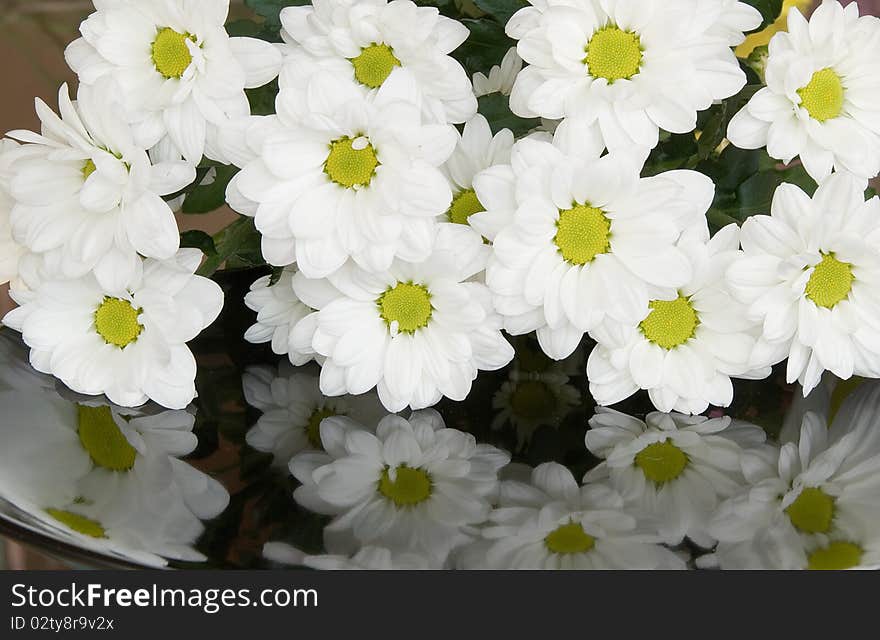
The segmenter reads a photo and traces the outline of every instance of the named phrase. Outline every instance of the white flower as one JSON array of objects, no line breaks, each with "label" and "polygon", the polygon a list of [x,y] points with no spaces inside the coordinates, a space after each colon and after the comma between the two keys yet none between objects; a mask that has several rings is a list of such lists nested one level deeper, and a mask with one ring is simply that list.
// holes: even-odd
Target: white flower
[{"label": "white flower", "polygon": [[[251,286],[250,291],[245,297],[245,306],[257,312],[257,322],[247,330],[244,337],[248,342],[256,344],[271,343],[272,351],[279,355],[287,355],[291,363],[297,366],[303,365],[317,357],[311,346],[311,340],[317,320],[314,310],[302,303],[293,291],[293,281],[295,277],[301,277],[293,266],[284,269],[276,284],[271,284],[272,276],[265,276],[259,279]],[[295,333],[305,331],[310,330],[307,347],[303,350],[298,349],[293,343]]]},{"label": "white flower", "polygon": [[354,418],[362,425],[372,430],[386,414],[375,394],[367,394],[363,396],[330,398],[322,395],[319,389],[319,379],[317,375],[295,369],[287,363],[282,363],[277,370],[266,367],[251,367],[245,372],[242,382],[246,401],[263,414],[246,435],[246,442],[256,450],[273,453],[275,465],[286,467],[293,456],[303,451],[323,451],[320,433],[321,422],[327,418],[338,416]]},{"label": "white flower", "polygon": [[599,408],[595,417],[590,420],[591,429],[586,433],[586,446],[597,457],[604,458],[603,462],[586,474],[585,482],[600,480],[606,481],[621,494],[628,505],[656,520],[658,533],[667,543],[677,544],[686,536],[701,546],[710,546],[712,539],[706,532],[708,521],[720,501],[738,491],[744,483],[740,465],[743,450],[759,446],[765,439],[764,430],[750,424],[733,421],[728,417],[711,419],[674,414],[652,413],[643,421],[609,409]]},{"label": "white flower", "polygon": [[[139,144],[149,149],[167,137],[167,142],[190,163],[197,164],[205,153],[206,139],[231,118],[248,115],[250,111],[244,89],[265,85],[278,75],[282,57],[275,45],[252,38],[230,38],[224,28],[230,0],[116,0],[95,2],[96,10],[79,26],[83,37],[69,45],[65,53],[66,60],[84,85],[91,85],[104,78],[113,80],[124,101],[127,120],[136,126]],[[209,151],[216,160],[224,159]]]},{"label": "white flower", "polygon": [[311,510],[336,517],[324,532],[330,553],[351,553],[362,545],[382,545],[395,550],[427,553],[442,563],[453,548],[471,539],[470,528],[485,521],[498,489],[498,471],[510,461],[509,454],[488,445],[478,445],[470,434],[446,428],[440,415],[431,410],[414,413],[408,421],[396,416],[388,416],[379,424],[375,435],[363,430],[344,428],[344,419],[330,417],[321,424],[321,436],[326,454],[306,453],[295,456],[290,465],[292,474],[303,484],[293,494],[298,503]]},{"label": "white flower", "polygon": [[726,268],[739,257],[739,227],[730,224],[707,242],[684,240],[679,245],[692,262],[692,278],[668,299],[655,299],[650,304],[650,312],[639,322],[625,324],[608,321],[590,333],[599,344],[590,355],[587,369],[591,393],[598,403],[607,406],[622,401],[639,389],[647,389],[653,403],[660,411],[696,414],[704,412],[710,404],[724,408],[731,404],[734,392],[731,377],[759,379],[770,375],[770,367],[752,370],[750,363],[760,329],[759,324],[748,317],[746,306],[737,302],[730,294],[725,279]]},{"label": "white flower", "polygon": [[470,82],[462,66],[448,55],[467,39],[470,31],[458,21],[439,15],[437,8],[417,6],[409,0],[326,0],[313,5],[286,7],[281,11],[282,39],[287,43],[285,63],[280,78],[280,87],[301,90],[311,73],[330,74],[346,80],[366,92],[373,92],[383,86],[395,68],[407,69],[415,78],[420,92],[425,96],[424,109],[437,122],[464,123],[476,113],[477,105]]},{"label": "white flower", "polygon": [[63,85],[59,93],[60,118],[38,98],[36,102],[37,112],[42,122],[42,135],[26,131],[13,131],[10,136],[28,143],[10,151],[4,162],[8,162],[10,192],[15,202],[11,215],[12,231],[16,240],[32,252],[41,254],[64,277],[81,277],[92,270],[105,288],[116,290],[132,277],[139,261],[138,254],[157,259],[170,259],[179,249],[179,233],[173,212],[160,196],[178,191],[195,179],[195,169],[181,161],[152,163],[145,149],[137,145],[128,126],[118,116],[118,107],[104,84],[102,88],[80,87],[76,104],[69,99],[67,86]]},{"label": "white flower", "polygon": [[727,135],[734,145],[747,149],[766,147],[770,156],[787,163],[799,156],[808,173],[817,181],[824,179],[835,169],[848,171],[868,180],[880,173],[880,94],[876,81],[876,62],[880,55],[880,20],[873,16],[859,17],[858,3],[850,3],[845,9],[835,0],[826,0],[813,14],[808,23],[797,8],[793,6],[788,15],[788,33],[780,32],[770,42],[765,75],[767,83],[731,121]]},{"label": "white flower", "polygon": [[474,93],[478,98],[489,94],[498,93],[508,97],[513,89],[514,83],[523,66],[523,61],[519,56],[514,46],[505,55],[500,66],[496,65],[491,68],[488,77],[481,72],[474,73],[473,81]]},{"label": "white flower", "polygon": [[[521,117],[576,118],[597,129],[609,150],[627,149],[636,145],[651,149],[657,145],[660,128],[677,134],[695,130],[698,112],[708,109],[714,102],[737,94],[747,81],[730,47],[731,38],[718,35],[718,16],[699,16],[703,3],[691,0],[667,2],[652,0],[603,0],[595,2],[535,1],[512,17],[506,28],[507,34],[518,41],[518,54],[529,64],[517,77],[511,97],[511,110]],[[734,10],[726,4],[716,9]]]},{"label": "white flower", "polygon": [[488,211],[470,217],[472,225],[495,242],[485,277],[498,311],[505,318],[505,329],[515,335],[536,331],[543,351],[556,360],[570,356],[586,332],[595,329],[607,316],[619,322],[639,322],[648,314],[652,287],[671,293],[692,279],[691,264],[676,244],[685,229],[697,237],[709,236],[705,213],[713,199],[714,187],[710,179],[693,171],[675,171],[640,180],[638,163],[631,157],[612,154],[599,158],[600,148],[594,148],[595,154],[567,155],[560,150],[584,144],[566,121],[556,133],[556,146],[534,137],[521,140],[513,148],[511,165],[496,166],[478,175],[474,182],[477,195]]},{"label": "white flower", "polygon": [[474,189],[474,178],[481,172],[493,166],[509,164],[514,137],[510,130],[504,128],[493,137],[489,123],[484,116],[478,114],[466,123],[455,150],[442,168],[452,189],[453,195],[452,205],[446,214],[448,222],[468,225],[470,217],[485,210]]},{"label": "white flower", "polygon": [[768,448],[744,457],[743,467],[749,483],[742,491],[722,504],[708,529],[720,542],[711,561],[726,569],[756,568],[777,569],[842,569],[880,564],[880,474],[880,441],[877,417],[880,404],[880,386],[871,382],[846,401],[829,429],[824,418],[814,413],[805,414],[798,442],[787,442],[780,448]]},{"label": "white flower", "polygon": [[743,43],[746,38],[745,34],[758,28],[763,23],[763,16],[755,7],[738,0],[679,0],[683,2],[690,3],[693,7],[693,17],[704,23],[712,23],[706,33],[720,37],[731,46],[737,46]]},{"label": "white flower", "polygon": [[866,182],[846,174],[834,174],[822,182],[812,200],[797,186],[782,184],[774,195],[770,216],[753,216],[743,224],[741,240],[745,256],[731,265],[728,274],[733,294],[747,304],[753,317],[763,322],[763,340],[755,354],[756,362],[779,362],[788,357],[787,378],[789,382],[800,380],[805,396],[819,383],[823,371],[827,370],[844,380],[855,374],[870,377],[880,377],[880,328],[877,311],[880,300],[880,198],[874,197],[866,203],[864,197]]},{"label": "white flower", "polygon": [[227,507],[229,496],[225,489],[214,480],[178,459],[196,448],[192,415],[183,411],[169,411],[152,415],[128,412],[102,404],[74,404],[51,392],[29,390],[0,393],[0,427],[4,444],[0,456],[0,495],[28,515],[30,528],[99,553],[150,566],[164,566],[167,558],[203,562],[204,556],[191,547],[204,530],[201,520],[215,517]]},{"label": "white flower", "polygon": [[0,138],[0,285],[17,279],[19,258],[25,253],[25,249],[14,240],[10,218],[14,202],[9,192],[11,174],[9,166],[14,157],[11,151],[17,148],[17,144],[11,140]]},{"label": "white flower", "polygon": [[488,525],[482,529],[482,534],[489,542],[477,542],[480,553],[470,553],[466,548],[459,556],[459,568],[504,570],[515,569],[547,570],[552,569],[685,569],[684,562],[673,552],[659,545],[660,540],[643,529],[634,517],[625,511],[623,499],[618,493],[601,484],[578,485],[570,470],[558,463],[541,464],[532,472],[530,483],[506,481],[502,483],[500,505],[490,513]]},{"label": "white flower", "polygon": [[31,363],[37,370],[54,375],[74,391],[88,395],[106,394],[111,401],[122,406],[138,406],[151,399],[168,408],[179,409],[188,405],[195,395],[196,362],[186,344],[217,318],[223,303],[223,294],[218,285],[208,279],[193,275],[202,257],[200,251],[183,249],[169,261],[144,260],[122,291],[104,289],[91,274],[78,279],[49,279],[3,318],[5,324],[21,332],[31,351]]},{"label": "white flower", "polygon": [[309,555],[287,544],[278,542],[269,542],[263,546],[263,558],[279,564],[304,566],[319,570],[368,570],[377,571],[400,570],[432,570],[442,568],[435,560],[424,554],[409,552],[397,552],[383,547],[369,546],[362,547],[351,557],[343,555]]},{"label": "white flower", "polygon": [[[279,267],[296,263],[306,277],[327,277],[352,257],[366,269],[376,271],[387,269],[395,257],[414,261],[423,260],[430,255],[437,217],[448,211],[452,198],[451,190],[439,168],[456,148],[455,128],[450,125],[424,124],[418,104],[420,99],[411,78],[405,70],[396,70],[372,99],[366,98],[349,83],[318,74],[312,78],[307,89],[287,89],[278,93],[278,117],[259,121],[260,151],[258,158],[246,165],[230,184],[231,202],[241,212],[252,216],[263,237],[262,250],[268,262]],[[245,137],[252,134],[245,124]]]},{"label": "white flower", "polygon": [[483,269],[488,248],[477,235],[461,225],[442,224],[431,258],[421,263],[396,262],[386,271],[371,275],[350,264],[328,279],[340,294],[335,300],[323,303],[322,281],[297,280],[294,286],[300,298],[319,310],[312,346],[324,358],[321,374],[321,390],[325,395],[361,394],[375,387],[384,406],[394,412],[407,408],[420,409],[434,405],[444,396],[460,402],[466,398],[479,371],[500,369],[511,361],[515,352],[501,333],[501,319],[493,310],[488,289],[483,284],[468,280]]}]

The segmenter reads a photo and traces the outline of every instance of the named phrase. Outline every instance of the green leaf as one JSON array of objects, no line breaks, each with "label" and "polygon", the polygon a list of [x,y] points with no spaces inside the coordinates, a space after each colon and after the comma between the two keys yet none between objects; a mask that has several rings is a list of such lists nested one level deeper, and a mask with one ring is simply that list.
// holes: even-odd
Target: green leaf
[{"label": "green leaf", "polygon": [[484,12],[493,17],[500,25],[505,25],[516,12],[525,7],[529,6],[525,0],[474,0],[475,5]]},{"label": "green leaf", "polygon": [[180,244],[181,248],[195,248],[199,249],[208,257],[216,256],[217,253],[213,238],[208,234],[199,230],[192,230],[181,233],[181,240]]},{"label": "green leaf", "polygon": [[243,216],[228,226],[213,237],[216,253],[208,258],[198,271],[199,275],[210,276],[225,263],[229,269],[256,266],[265,264],[261,254],[261,237],[254,225],[254,220]]},{"label": "green leaf", "polygon": [[776,21],[781,14],[783,6],[783,0],[742,0],[744,3],[754,7],[760,11],[764,20],[760,27],[756,31],[762,30]]},{"label": "green leaf", "polygon": [[183,204],[182,211],[187,214],[204,214],[214,211],[226,204],[225,196],[227,185],[239,169],[230,165],[221,165],[215,168],[217,174],[214,182],[208,185],[200,185],[194,188],[187,196]]},{"label": "green leaf", "polygon": [[538,127],[541,123],[540,119],[526,119],[518,117],[510,111],[509,98],[499,93],[479,97],[479,113],[485,116],[489,123],[493,132],[496,133],[505,128],[510,129],[517,138]]},{"label": "green leaf", "polygon": [[470,31],[470,36],[462,46],[452,54],[462,64],[470,75],[479,71],[486,73],[495,65],[499,65],[509,49],[516,43],[504,33],[504,26],[493,20],[486,18],[481,19],[465,19],[461,21]]},{"label": "green leaf", "polygon": [[251,8],[256,13],[265,19],[267,27],[272,29],[279,30],[281,26],[280,13],[283,8],[290,6],[300,6],[310,4],[310,0],[245,0],[245,4]]},{"label": "green leaf", "polygon": [[278,80],[276,79],[268,84],[258,88],[245,90],[251,109],[252,115],[272,115],[276,113],[276,99],[279,92]]}]

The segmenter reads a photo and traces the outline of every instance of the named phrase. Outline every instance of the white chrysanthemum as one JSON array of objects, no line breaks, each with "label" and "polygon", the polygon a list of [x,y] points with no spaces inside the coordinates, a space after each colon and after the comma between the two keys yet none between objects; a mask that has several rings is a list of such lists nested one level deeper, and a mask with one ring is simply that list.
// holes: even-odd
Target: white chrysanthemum
[{"label": "white chrysanthemum", "polygon": [[14,240],[10,216],[14,203],[10,193],[10,182],[11,176],[10,165],[14,157],[11,151],[17,148],[17,144],[11,140],[0,138],[0,285],[17,279],[19,259],[25,253],[25,249]]},{"label": "white chrysanthemum", "polygon": [[824,179],[835,169],[849,171],[868,180],[880,173],[880,94],[876,81],[876,62],[880,56],[880,19],[873,16],[859,17],[858,3],[850,3],[845,9],[835,0],[825,0],[808,22],[796,7],[788,13],[788,33],[780,32],[770,42],[765,74],[766,84],[730,122],[728,137],[735,146],[747,149],[766,147],[770,156],[788,163],[799,156],[808,173],[817,181]]},{"label": "white chrysanthemum", "polygon": [[820,184],[812,200],[798,186],[783,184],[775,192],[770,216],[753,216],[744,223],[741,236],[745,256],[732,264],[727,273],[733,294],[746,304],[754,318],[763,322],[763,338],[755,360],[776,363],[788,357],[787,376],[788,382],[801,381],[805,396],[817,385],[824,370],[829,370],[841,379],[848,379],[854,374],[876,378],[880,375],[880,326],[876,311],[880,302],[880,197],[864,201],[866,182],[846,174],[834,174]]},{"label": "white chrysanthemum", "polygon": [[255,216],[255,224],[263,236],[262,249],[267,262],[282,267],[295,263],[306,276],[320,279],[338,270],[350,256],[366,269],[378,271],[388,268],[395,257],[416,261],[423,260],[429,255],[436,230],[436,218],[448,211],[452,198],[450,187],[439,168],[455,149],[456,135],[453,125],[424,124],[419,107],[420,98],[410,75],[404,70],[396,70],[372,99],[366,98],[349,83],[323,75],[314,76],[306,89],[282,89],[277,98],[278,117],[259,121],[260,151],[258,158],[248,163],[230,184],[231,202],[242,213]]},{"label": "white chrysanthemum", "polygon": [[754,30],[762,24],[763,17],[758,9],[739,0],[678,0],[695,6],[694,10],[691,15],[695,23],[705,27],[707,34],[722,38],[729,46],[737,46],[743,43],[746,38],[745,34]]},{"label": "white chrysanthemum", "polygon": [[470,553],[465,548],[458,558],[459,568],[504,570],[515,569],[547,570],[552,569],[572,570],[669,569],[685,569],[685,564],[675,553],[659,545],[659,537],[644,530],[633,516],[624,511],[624,502],[619,494],[602,484],[578,485],[570,470],[558,463],[541,464],[531,473],[531,482],[506,481],[502,483],[499,506],[489,514],[489,523],[482,530],[482,535],[491,542],[479,543],[480,553]]},{"label": "white chrysanthemum", "polygon": [[170,259],[179,249],[179,233],[173,212],[160,196],[176,192],[195,180],[195,169],[181,161],[152,163],[146,150],[135,143],[131,130],[119,117],[117,105],[104,83],[101,88],[81,87],[75,104],[69,99],[67,84],[59,92],[60,119],[40,98],[36,100],[37,112],[42,122],[42,135],[26,131],[13,131],[8,135],[28,143],[8,152],[10,192],[15,202],[11,215],[12,231],[16,240],[34,253],[44,254],[47,261],[61,276],[75,278],[92,271],[106,289],[119,289],[133,276],[139,261],[138,254],[157,259]]},{"label": "white chrysanthemum", "polygon": [[257,312],[257,322],[248,329],[244,336],[247,341],[255,344],[270,343],[273,352],[279,355],[287,355],[291,363],[297,366],[303,365],[317,357],[311,346],[311,337],[305,349],[300,350],[293,344],[294,335],[306,331],[313,335],[317,319],[314,310],[302,303],[293,291],[293,279],[301,276],[293,266],[284,269],[277,283],[271,284],[272,276],[265,276],[259,279],[251,286],[250,291],[245,297],[245,305],[250,309]]},{"label": "white chrysanthemum", "polygon": [[510,130],[503,129],[493,137],[489,123],[484,116],[478,114],[467,122],[454,152],[442,168],[452,188],[453,196],[452,204],[446,215],[447,221],[468,226],[470,217],[485,210],[474,189],[474,178],[481,172],[493,166],[509,164],[514,137]]},{"label": "white chrysanthemum", "polygon": [[639,166],[631,157],[611,154],[600,158],[566,155],[558,147],[569,129],[566,122],[557,132],[557,145],[531,138],[519,141],[513,148],[512,165],[492,167],[475,178],[476,193],[488,211],[472,216],[470,224],[495,241],[485,279],[493,293],[496,309],[505,319],[505,328],[515,336],[536,331],[543,351],[557,360],[571,355],[585,333],[594,329],[607,317],[618,322],[639,322],[648,314],[652,288],[659,288],[670,296],[693,277],[690,262],[676,244],[685,229],[696,237],[709,236],[705,214],[713,198],[714,186],[709,178],[692,171],[667,172],[651,178],[639,179]]},{"label": "white chrysanthemum", "polygon": [[409,421],[397,416],[388,416],[377,426],[376,435],[365,431],[343,428],[344,419],[330,417],[321,424],[321,437],[326,453],[306,453],[295,456],[290,465],[291,472],[303,484],[294,493],[295,499],[307,509],[336,517],[324,532],[330,553],[351,553],[362,545],[381,545],[397,550],[427,553],[442,563],[453,548],[471,540],[469,528],[485,521],[498,490],[498,471],[510,461],[509,454],[490,446],[477,444],[470,434],[446,428],[440,415],[432,410],[413,413]]},{"label": "white chrysanthemum", "polygon": [[[349,263],[326,281],[302,279],[294,281],[295,292],[302,301],[319,312],[311,346],[325,358],[321,373],[321,390],[325,395],[362,394],[376,387],[382,402],[389,411],[399,411],[407,407],[418,409],[435,405],[443,396],[459,401],[466,399],[479,370],[497,370],[512,361],[514,350],[501,334],[501,319],[493,310],[489,290],[482,284],[468,280],[483,269],[488,248],[478,236],[463,226],[445,223],[441,226],[430,259],[420,263],[397,261],[387,271],[370,274]],[[330,302],[325,292],[329,281],[338,291],[338,297]]]},{"label": "white chrysanthemum", "polygon": [[183,249],[173,259],[165,261],[144,260],[122,291],[103,289],[92,275],[70,280],[56,279],[45,282],[2,319],[5,324],[21,332],[31,350],[30,361],[37,370],[54,375],[74,391],[88,395],[105,394],[112,402],[124,406],[138,406],[150,399],[168,408],[179,409],[188,405],[195,396],[196,361],[186,344],[217,318],[223,303],[223,292],[217,284],[208,279],[193,275],[203,255],[199,251]]},{"label": "white chrysanthemum", "polygon": [[[657,2],[653,0],[606,0],[574,3],[563,0],[536,0],[513,16],[506,28],[507,34],[518,41],[518,53],[529,65],[517,77],[511,97],[511,110],[521,117],[576,118],[598,130],[610,150],[625,150],[635,146],[656,147],[661,129],[678,134],[695,130],[698,112],[708,109],[714,102],[737,94],[747,81],[730,47],[731,38],[718,35],[719,16],[700,16],[704,3],[692,1]],[[715,10],[732,10],[726,3]],[[755,16],[754,27],[760,23],[760,16]]]},{"label": "white chrysanthemum", "polygon": [[324,419],[337,416],[350,417],[371,431],[386,414],[374,393],[356,397],[327,397],[320,393],[318,375],[295,369],[285,362],[280,365],[277,370],[267,367],[251,367],[245,372],[242,382],[245,398],[248,404],[264,413],[246,435],[246,442],[258,451],[273,453],[275,465],[286,467],[293,456],[303,451],[323,451],[320,434],[320,425]]},{"label": "white chrysanthemum", "polygon": [[[33,528],[97,552],[151,566],[163,566],[168,558],[190,561],[205,560],[192,546],[204,529],[200,521],[217,516],[228,505],[229,495],[219,483],[178,459],[196,448],[192,415],[183,411],[170,411],[153,415],[126,412],[116,407],[97,404],[74,404],[51,392],[16,391],[0,393],[0,428],[5,446],[0,454],[0,494],[29,516]],[[23,423],[31,426],[21,430]]]},{"label": "white chrysanthemum", "polygon": [[876,566],[880,561],[880,434],[877,418],[880,403],[880,387],[873,383],[865,386],[844,404],[830,429],[823,417],[813,413],[805,415],[798,442],[789,442],[779,448],[769,448],[745,456],[743,467],[749,484],[737,495],[722,503],[708,529],[720,542],[711,561],[723,568],[774,569],[843,569],[861,566]]},{"label": "white chrysanthemum", "polygon": [[523,66],[523,61],[519,56],[514,46],[505,55],[500,66],[496,65],[491,68],[488,76],[480,72],[475,73],[473,79],[474,94],[478,97],[498,93],[507,96],[511,95],[515,81]]},{"label": "white chrysanthemum", "polygon": [[463,124],[476,113],[477,105],[470,81],[461,65],[448,55],[467,39],[469,31],[462,23],[440,15],[435,7],[419,7],[409,0],[325,0],[311,5],[284,8],[281,13],[282,38],[289,46],[285,49],[286,59],[280,78],[281,89],[302,90],[309,76],[315,73],[336,75],[371,93],[381,88],[396,67],[406,69],[415,77],[419,90],[425,97],[424,108],[434,121]]},{"label": "white chrysanthemum", "polygon": [[686,536],[701,546],[709,547],[713,540],[706,532],[707,523],[721,500],[735,494],[744,484],[740,464],[743,450],[759,446],[765,439],[764,431],[755,426],[725,417],[712,419],[674,414],[652,413],[643,421],[609,409],[599,408],[586,435],[587,448],[604,461],[585,475],[584,481],[607,480],[623,497],[627,504],[655,520],[660,536],[668,543],[677,544]]},{"label": "white chrysanthemum", "polygon": [[384,547],[366,546],[361,548],[351,557],[343,555],[308,555],[288,544],[277,542],[268,542],[263,547],[263,557],[271,562],[287,565],[304,566],[318,570],[368,570],[377,571],[400,570],[434,570],[442,568],[435,560],[427,555],[410,552],[397,552]]},{"label": "white chrysanthemum", "polygon": [[[231,118],[249,115],[250,111],[244,89],[264,85],[277,76],[283,58],[275,45],[253,38],[229,37],[224,28],[230,0],[117,0],[96,2],[96,10],[79,26],[82,37],[69,45],[65,53],[66,60],[84,85],[91,85],[104,78],[113,80],[124,102],[127,120],[136,126],[139,144],[151,148],[165,138],[189,163],[198,164],[206,150],[206,141]],[[208,148],[208,154],[223,161]]]},{"label": "white chrysanthemum", "polygon": [[727,267],[739,257],[739,227],[730,224],[707,242],[684,240],[679,245],[691,261],[693,278],[674,292],[672,298],[651,300],[649,313],[639,322],[624,324],[607,321],[590,333],[599,344],[590,355],[587,370],[591,393],[598,403],[606,406],[616,404],[641,389],[646,389],[658,410],[695,414],[703,413],[709,406],[728,407],[734,398],[731,377],[757,379],[768,377],[769,367],[753,370],[750,363],[760,329],[759,324],[748,317],[746,306],[737,302],[730,294],[725,278]]}]

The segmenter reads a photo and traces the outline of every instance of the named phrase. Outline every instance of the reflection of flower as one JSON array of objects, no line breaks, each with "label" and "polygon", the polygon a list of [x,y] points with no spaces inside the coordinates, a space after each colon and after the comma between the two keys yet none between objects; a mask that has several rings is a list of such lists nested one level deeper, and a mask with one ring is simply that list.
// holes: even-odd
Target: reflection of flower
[{"label": "reflection of flower", "polygon": [[229,497],[223,486],[178,458],[196,448],[192,415],[183,411],[167,411],[153,415],[134,413],[100,403],[76,404],[65,400],[53,392],[19,391],[0,393],[0,431],[4,447],[0,451],[0,495],[26,514],[32,528],[94,551],[142,564],[163,566],[168,558],[191,561],[205,559],[192,546],[204,530],[201,520],[215,517],[226,507]]},{"label": "reflection of flower", "polygon": [[382,417],[386,415],[374,392],[360,396],[325,397],[320,393],[318,375],[295,369],[286,363],[282,363],[277,370],[267,367],[250,367],[243,376],[243,385],[246,402],[264,413],[246,436],[248,444],[260,451],[273,453],[275,465],[286,467],[293,456],[303,451],[322,451],[320,424],[326,418],[339,416],[352,418],[372,430]]},{"label": "reflection of flower", "polygon": [[500,504],[489,516],[489,523],[481,532],[489,542],[477,542],[475,549],[466,549],[458,556],[462,568],[503,569],[684,569],[684,563],[676,554],[658,544],[659,539],[641,528],[634,517],[626,513],[622,496],[602,484],[579,486],[569,470],[557,463],[545,463],[533,470],[530,483],[507,481],[502,484]]},{"label": "reflection of flower", "polygon": [[643,421],[609,409],[599,408],[596,416],[590,420],[591,429],[586,433],[586,446],[593,454],[606,460],[585,475],[585,481],[606,480],[622,494],[627,504],[656,519],[661,538],[674,545],[687,536],[702,546],[709,546],[712,541],[705,531],[707,521],[721,500],[738,491],[743,484],[740,462],[743,450],[760,445],[765,439],[765,433],[758,427],[726,418],[709,419],[675,414],[651,413]]},{"label": "reflection of flower", "polygon": [[880,432],[877,409],[880,404],[880,386],[872,383],[864,385],[843,404],[829,430],[825,417],[810,412],[804,416],[799,441],[786,443],[781,448],[769,447],[745,453],[743,467],[749,484],[719,507],[709,526],[709,532],[720,541],[714,555],[700,562],[733,569],[747,568],[796,569],[810,568],[840,569],[880,565]]},{"label": "reflection of flower", "polygon": [[487,445],[478,445],[471,435],[446,427],[440,415],[431,409],[414,413],[408,421],[397,416],[387,416],[377,427],[376,434],[346,428],[344,419],[328,418],[321,425],[321,439],[327,453],[303,453],[294,457],[290,464],[291,472],[303,484],[294,493],[295,499],[308,509],[336,517],[325,531],[325,540],[331,553],[350,553],[360,545],[382,545],[392,549],[424,552],[443,562],[451,549],[470,540],[469,528],[485,521],[498,488],[498,471],[510,461],[509,454]]},{"label": "reflection of flower", "polygon": [[280,564],[305,566],[322,570],[425,570],[441,568],[434,560],[427,556],[411,552],[395,552],[383,547],[366,546],[361,548],[351,557],[340,555],[308,555],[285,543],[271,542],[263,546],[263,555],[265,559]]}]

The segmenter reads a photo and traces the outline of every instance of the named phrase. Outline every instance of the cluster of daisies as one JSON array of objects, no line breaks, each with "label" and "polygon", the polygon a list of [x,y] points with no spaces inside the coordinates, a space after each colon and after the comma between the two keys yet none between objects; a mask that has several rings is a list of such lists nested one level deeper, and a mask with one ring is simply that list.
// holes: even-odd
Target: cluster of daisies
[{"label": "cluster of daisies", "polygon": [[586,449],[601,461],[581,479],[556,461],[531,468],[511,461],[510,454],[451,427],[432,409],[416,411],[408,418],[384,413],[375,392],[360,397],[328,398],[320,394],[318,376],[282,365],[278,371],[263,366],[246,372],[244,386],[249,403],[264,413],[246,438],[256,449],[273,454],[278,468],[287,467],[300,484],[293,495],[300,507],[329,518],[323,532],[324,553],[316,556],[280,540],[266,544],[263,555],[272,562],[328,569],[683,569],[689,567],[733,569],[840,569],[880,567],[880,386],[874,381],[836,387],[829,375],[809,400],[795,400],[779,443],[767,441],[763,428],[723,416],[707,418],[657,412],[640,419],[600,407],[586,434]]},{"label": "cluster of daisies", "polygon": [[[774,35],[763,64],[765,84],[730,122],[728,141],[787,163],[798,159],[819,186],[813,196],[790,184],[779,186],[769,211],[711,235],[706,215],[716,196],[713,181],[697,171],[675,170],[642,177],[649,154],[668,134],[698,134],[698,114],[742,92],[748,79],[733,50],[763,21],[757,9],[741,1],[537,0],[513,15],[505,31],[517,44],[499,66],[471,80],[451,54],[469,38],[465,25],[409,0],[325,0],[281,10],[281,44],[228,36],[224,28],[229,0],[124,0],[97,4],[66,56],[81,81],[75,104],[62,88],[58,117],[38,101],[43,133],[12,132],[0,155],[1,280],[11,279],[18,308],[3,320],[24,334],[35,368],[56,375],[75,390],[133,406],[150,399],[176,409],[193,398],[195,364],[185,344],[215,319],[223,301],[218,287],[195,275],[200,253],[181,249],[171,211],[202,157],[240,167],[225,193],[231,208],[254,219],[264,257],[276,272],[255,282],[245,301],[258,317],[246,336],[296,363],[319,362],[323,395],[362,394],[375,389],[387,411],[428,408],[444,397],[463,401],[479,371],[502,369],[515,354],[505,336],[535,333],[545,354],[563,360],[588,336],[596,343],[586,365],[591,393],[601,405],[611,405],[645,389],[658,410],[694,414],[733,402],[733,378],[761,379],[787,358],[788,378],[810,393],[826,370],[841,378],[880,376],[880,200],[864,198],[868,181],[880,172],[880,102],[874,99],[880,72],[880,20],[827,0],[806,20],[796,7],[788,13],[788,31]],[[479,115],[477,95],[508,94],[510,110],[520,118],[540,118],[541,126],[519,139]],[[251,116],[245,90],[276,79],[279,87],[273,116]]]}]

